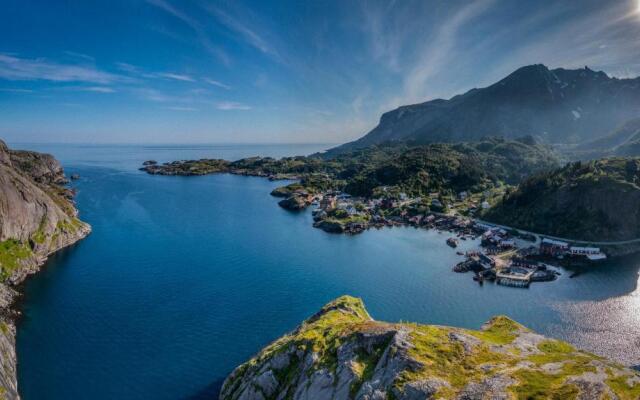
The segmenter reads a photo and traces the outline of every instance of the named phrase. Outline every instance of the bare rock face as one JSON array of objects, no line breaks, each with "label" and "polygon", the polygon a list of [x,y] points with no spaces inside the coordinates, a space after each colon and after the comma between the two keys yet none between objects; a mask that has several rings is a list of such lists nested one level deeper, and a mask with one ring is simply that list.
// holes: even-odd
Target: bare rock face
[{"label": "bare rock face", "polygon": [[16,293],[11,286],[22,282],[29,274],[34,273],[50,254],[83,238],[91,232],[90,226],[77,218],[77,212],[71,199],[73,193],[60,185],[67,182],[62,168],[58,161],[49,155],[26,151],[15,151],[8,149],[5,143],[0,140],[0,396],[9,399],[18,398],[16,374],[15,339],[15,328],[11,317],[14,313],[10,308]]},{"label": "bare rock face", "polygon": [[67,182],[62,166],[52,155],[29,151],[15,150],[9,150],[11,163],[16,169],[21,171],[29,176],[35,181],[39,183],[48,185],[55,184],[63,184]]},{"label": "bare rock face", "polygon": [[395,324],[373,321],[359,299],[344,296],[328,304],[292,332],[275,341],[246,363],[235,369],[223,383],[220,400],[284,399],[303,400],[329,399],[338,400],[373,400],[396,399],[406,400],[449,399],[461,400],[550,398],[599,399],[635,399],[640,391],[640,376],[637,372],[575,348],[566,343],[541,336],[505,317],[495,317],[478,331],[448,327],[401,323]]}]

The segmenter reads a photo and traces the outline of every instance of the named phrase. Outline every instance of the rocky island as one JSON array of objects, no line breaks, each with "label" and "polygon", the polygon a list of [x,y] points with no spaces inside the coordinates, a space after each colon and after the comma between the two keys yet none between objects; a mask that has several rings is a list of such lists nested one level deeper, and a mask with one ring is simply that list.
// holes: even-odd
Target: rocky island
[{"label": "rocky island", "polygon": [[14,320],[17,315],[12,306],[17,294],[15,286],[21,283],[28,275],[36,272],[50,254],[72,244],[88,235],[91,230],[90,226],[78,219],[78,213],[72,200],[75,192],[63,186],[67,181],[60,163],[50,155],[27,151],[10,150],[4,142],[0,141],[0,355],[0,398],[15,399],[19,398],[17,389]]},{"label": "rocky island", "polygon": [[312,399],[416,399],[607,399],[634,400],[640,397],[640,375],[635,371],[598,356],[579,350],[564,342],[544,337],[503,316],[494,317],[477,331],[444,326],[381,322],[372,320],[360,299],[345,296],[332,301],[290,333],[270,344],[249,361],[236,368],[225,380],[219,400]]}]

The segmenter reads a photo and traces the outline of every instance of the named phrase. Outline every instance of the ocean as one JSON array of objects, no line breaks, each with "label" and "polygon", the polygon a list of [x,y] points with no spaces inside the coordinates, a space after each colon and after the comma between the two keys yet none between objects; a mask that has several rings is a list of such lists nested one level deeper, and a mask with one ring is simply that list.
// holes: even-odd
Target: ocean
[{"label": "ocean", "polygon": [[[151,176],[137,170],[145,159],[163,161],[208,157],[232,159],[256,155],[279,156],[315,153],[331,145],[100,145],[16,144],[10,146],[52,153],[62,162],[67,174],[78,173],[82,178],[74,183],[81,218],[91,224],[94,232],[83,241],[52,256],[42,270],[25,282],[17,339],[19,386],[23,399],[215,399],[224,378],[237,366],[337,296],[348,294],[363,298],[373,318],[390,321],[411,321],[476,328],[496,314],[504,314],[537,331],[629,365],[640,364],[640,292],[638,288],[639,257],[629,257],[586,269],[573,279],[565,272],[554,282],[533,284],[529,289],[508,288],[487,283],[480,287],[468,274],[455,274],[450,269],[461,257],[444,243],[448,234],[405,227],[374,229],[355,236],[329,234],[312,227],[311,211],[289,212],[279,207],[269,191],[283,183],[260,178],[223,174],[198,177]],[[475,244],[461,241],[462,250]]]}]

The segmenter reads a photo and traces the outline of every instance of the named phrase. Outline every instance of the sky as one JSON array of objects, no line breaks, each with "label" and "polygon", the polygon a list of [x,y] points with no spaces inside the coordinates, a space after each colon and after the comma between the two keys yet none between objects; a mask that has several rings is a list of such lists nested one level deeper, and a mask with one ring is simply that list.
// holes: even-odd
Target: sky
[{"label": "sky", "polygon": [[620,78],[640,76],[640,0],[367,0],[218,1],[196,0],[0,0],[0,137],[10,142],[144,143],[340,143],[356,139],[375,127],[382,113],[402,105],[443,98],[495,82],[521,66],[540,62],[550,67],[580,68],[586,66]]}]

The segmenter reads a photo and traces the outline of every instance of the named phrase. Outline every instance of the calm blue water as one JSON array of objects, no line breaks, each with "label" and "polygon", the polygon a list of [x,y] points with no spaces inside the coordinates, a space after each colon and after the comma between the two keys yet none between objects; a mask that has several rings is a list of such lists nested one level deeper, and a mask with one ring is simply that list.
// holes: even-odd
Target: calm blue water
[{"label": "calm blue water", "polygon": [[225,375],[267,343],[291,329],[325,303],[343,293],[363,297],[373,317],[391,321],[406,320],[477,328],[494,314],[506,314],[539,331],[630,364],[640,364],[640,295],[637,289],[639,261],[629,259],[594,269],[572,280],[565,274],[556,282],[534,285],[528,290],[476,284],[469,275],[451,273],[450,268],[459,258],[445,243],[446,235],[412,228],[375,229],[358,236],[331,235],[312,228],[310,212],[293,213],[282,210],[268,193],[279,184],[259,178],[225,175],[186,178],[150,176],[136,170],[142,160],[153,158],[163,161],[176,158],[215,157],[236,158],[253,154],[274,155],[312,153],[324,146],[228,146],[162,148],[139,146],[29,146],[34,149],[52,152],[63,161],[68,173],[80,173],[77,199],[82,218],[93,226],[92,236],[51,258],[43,270],[25,284],[24,315],[18,326],[19,383],[23,399],[185,399],[214,398]]}]

